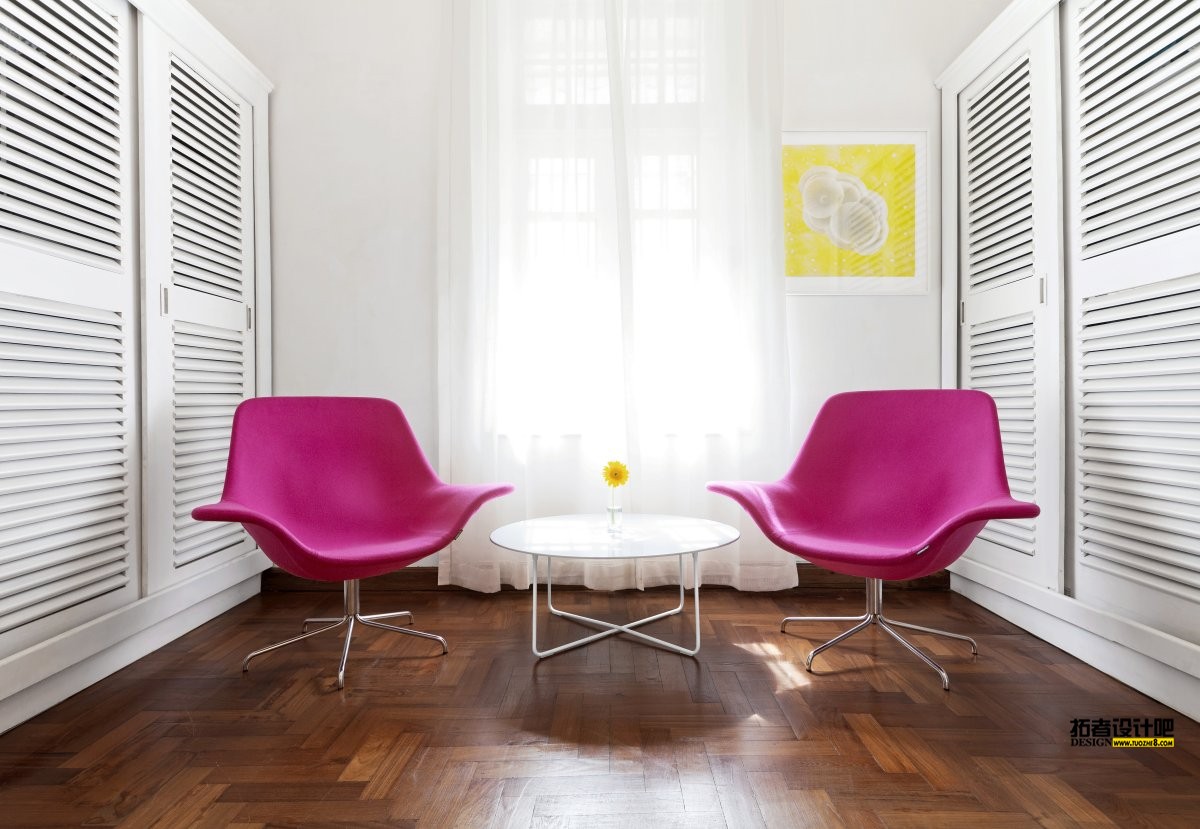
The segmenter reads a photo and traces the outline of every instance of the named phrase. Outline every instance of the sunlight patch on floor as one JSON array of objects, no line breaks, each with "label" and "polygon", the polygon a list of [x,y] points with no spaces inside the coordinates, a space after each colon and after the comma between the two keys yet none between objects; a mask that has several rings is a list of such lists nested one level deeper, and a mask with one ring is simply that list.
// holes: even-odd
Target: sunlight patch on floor
[{"label": "sunlight patch on floor", "polygon": [[738,647],[755,656],[764,658],[765,664],[778,680],[777,690],[789,690],[810,685],[811,677],[801,664],[795,661],[776,645],[770,642],[758,642],[756,643],[733,643]]}]

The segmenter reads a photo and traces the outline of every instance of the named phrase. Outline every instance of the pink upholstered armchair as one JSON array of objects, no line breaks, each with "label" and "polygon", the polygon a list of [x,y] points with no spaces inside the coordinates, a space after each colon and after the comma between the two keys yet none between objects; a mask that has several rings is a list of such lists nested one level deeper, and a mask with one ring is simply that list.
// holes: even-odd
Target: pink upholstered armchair
[{"label": "pink upholstered armchair", "polygon": [[[246,400],[236,410],[222,501],[192,510],[196,520],[240,522],[273,562],[289,573],[308,579],[343,582],[344,610],[340,618],[306,620],[302,634],[250,653],[243,662],[243,671],[256,656],[346,624],[347,628],[338,673],[338,688],[343,687],[352,634],[356,623],[434,640],[447,652],[447,643],[441,636],[386,624],[380,620],[412,615],[407,611],[369,615],[360,614],[359,579],[397,571],[445,547],[459,534],[468,520],[487,500],[512,492],[511,484],[462,486],[443,484],[425,458],[404,415],[396,403],[376,398],[314,397],[273,397]],[[324,626],[307,631],[314,622]]]},{"label": "pink upholstered armchair", "polygon": [[918,390],[844,393],[832,397],[822,407],[799,454],[788,473],[777,482],[713,482],[707,488],[738,501],[774,544],[827,570],[866,578],[866,613],[856,617],[787,617],[780,629],[795,621],[852,621],[858,624],[810,652],[805,663],[810,671],[814,656],[872,625],[878,625],[939,674],[947,691],[950,678],[937,663],[902,637],[894,626],[965,640],[977,654],[977,644],[970,637],[889,619],[883,615],[882,586],[885,580],[914,579],[943,569],[959,557],[989,520],[1031,518],[1040,513],[1037,505],[1012,499],[1006,475],[995,403],[986,393],[968,390]]}]

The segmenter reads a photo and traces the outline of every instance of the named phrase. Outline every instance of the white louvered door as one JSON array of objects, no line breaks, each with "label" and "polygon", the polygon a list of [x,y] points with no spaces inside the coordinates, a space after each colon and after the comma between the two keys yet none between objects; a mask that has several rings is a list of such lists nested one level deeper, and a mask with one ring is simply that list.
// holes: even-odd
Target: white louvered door
[{"label": "white louvered door", "polygon": [[253,331],[254,245],[252,105],[147,21],[142,30],[144,187],[146,267],[146,316],[147,434],[147,580],[152,592],[245,553],[255,546],[238,525],[195,522],[189,515],[192,507],[219,499],[224,478],[233,412],[239,402],[255,394],[255,351]]},{"label": "white louvered door", "polygon": [[960,386],[986,391],[997,401],[1006,465],[1013,496],[1040,504],[1043,514],[1032,520],[990,522],[967,553],[968,558],[1054,591],[1062,588],[1062,471],[1061,246],[1059,234],[1060,178],[1057,139],[1058,30],[1056,16],[1051,13],[959,94],[959,122]]},{"label": "white louvered door", "polygon": [[100,0],[0,0],[0,658],[137,599],[139,584],[139,521],[135,287],[136,248],[132,231],[131,20],[125,4]]},{"label": "white louvered door", "polygon": [[1076,482],[1072,566],[1075,597],[1194,643],[1200,643],[1200,431],[1200,25],[1200,0],[1092,0],[1067,7],[1068,139],[1072,184],[1068,218],[1072,288],[1070,297],[1076,398],[1074,444]]}]

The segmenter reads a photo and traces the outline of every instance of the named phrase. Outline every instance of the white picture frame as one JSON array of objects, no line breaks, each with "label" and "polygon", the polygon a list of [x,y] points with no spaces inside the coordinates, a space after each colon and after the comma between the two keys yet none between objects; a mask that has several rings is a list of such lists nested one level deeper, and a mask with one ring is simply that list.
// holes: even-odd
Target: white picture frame
[{"label": "white picture frame", "polygon": [[786,292],[790,295],[909,295],[929,292],[928,137],[926,131],[863,131],[829,132],[787,131],[783,133],[781,180],[783,189],[784,257]]}]

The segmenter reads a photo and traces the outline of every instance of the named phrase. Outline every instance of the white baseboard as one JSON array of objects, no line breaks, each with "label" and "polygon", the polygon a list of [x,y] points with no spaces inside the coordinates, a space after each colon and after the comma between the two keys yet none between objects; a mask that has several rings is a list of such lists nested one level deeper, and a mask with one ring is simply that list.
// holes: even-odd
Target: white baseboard
[{"label": "white baseboard", "polygon": [[959,559],[952,568],[951,588],[991,611],[1086,663],[1195,720],[1200,720],[1200,647],[1107,611],[1089,606],[1075,599],[1036,586],[967,559]]},{"label": "white baseboard", "polygon": [[75,629],[0,660],[0,734],[8,730],[157,649],[260,592],[260,572],[270,564],[262,553],[256,550],[207,572],[114,611]]}]

